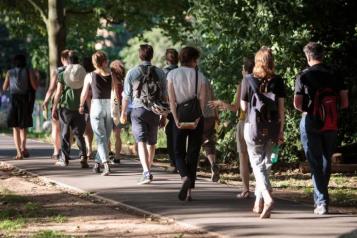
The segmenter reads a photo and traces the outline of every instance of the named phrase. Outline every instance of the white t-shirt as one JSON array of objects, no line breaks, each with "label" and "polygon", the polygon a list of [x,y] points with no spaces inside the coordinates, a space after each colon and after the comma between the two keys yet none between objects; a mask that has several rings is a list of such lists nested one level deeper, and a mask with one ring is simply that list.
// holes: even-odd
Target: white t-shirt
[{"label": "white t-shirt", "polygon": [[[176,97],[176,103],[179,104],[194,97],[195,93],[195,82],[196,76],[195,69],[193,68],[183,66],[176,69],[171,70],[168,74],[167,76],[167,80],[172,82],[174,90]],[[201,87],[205,85],[206,81],[204,75],[200,72],[198,72],[197,93],[197,97],[199,97],[200,93]]]}]

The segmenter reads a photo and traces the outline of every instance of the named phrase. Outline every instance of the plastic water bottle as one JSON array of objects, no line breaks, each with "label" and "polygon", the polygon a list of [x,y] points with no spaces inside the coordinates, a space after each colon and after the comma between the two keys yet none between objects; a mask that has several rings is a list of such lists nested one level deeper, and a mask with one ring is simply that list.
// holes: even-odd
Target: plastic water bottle
[{"label": "plastic water bottle", "polygon": [[279,150],[279,145],[277,144],[275,144],[272,149],[271,160],[273,165],[274,164],[278,162]]}]

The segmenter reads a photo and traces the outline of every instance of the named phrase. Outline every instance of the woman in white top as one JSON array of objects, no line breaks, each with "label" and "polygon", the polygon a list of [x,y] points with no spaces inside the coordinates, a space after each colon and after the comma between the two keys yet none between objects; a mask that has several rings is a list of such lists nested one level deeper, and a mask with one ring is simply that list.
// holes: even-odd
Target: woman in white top
[{"label": "woman in white top", "polygon": [[[197,118],[192,127],[188,129],[184,128],[183,124],[179,122],[179,120],[176,109],[177,105],[193,98],[197,95],[202,111],[203,111],[205,99],[205,82],[204,75],[200,72],[196,72],[197,68],[198,60],[200,53],[196,48],[190,47],[184,47],[180,52],[179,59],[182,66],[169,72],[167,76],[168,84],[168,91],[171,111],[175,122],[175,126],[173,132],[175,157],[177,169],[178,169],[183,182],[178,196],[180,200],[192,201],[191,189],[195,187],[197,164],[199,156],[203,131],[203,117]],[[196,79],[197,81],[197,92],[195,92],[196,86]]]}]

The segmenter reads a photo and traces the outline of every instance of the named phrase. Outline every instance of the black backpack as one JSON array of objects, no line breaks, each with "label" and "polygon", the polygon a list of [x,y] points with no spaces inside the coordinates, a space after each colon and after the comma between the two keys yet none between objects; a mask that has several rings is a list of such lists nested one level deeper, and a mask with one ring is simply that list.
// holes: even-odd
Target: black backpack
[{"label": "black backpack", "polygon": [[271,140],[276,143],[278,139],[280,126],[278,108],[278,99],[273,92],[261,92],[259,89],[262,84],[267,85],[267,80],[262,80],[258,82],[256,80],[252,75],[247,75],[246,80],[253,93],[252,97],[250,101],[250,109],[248,117],[249,125],[250,126],[249,133],[250,138],[255,142],[259,143],[263,143],[269,140]]},{"label": "black backpack", "polygon": [[151,110],[151,107],[155,104],[162,104],[162,94],[161,83],[156,72],[156,67],[151,65],[143,66],[145,65],[140,65],[139,68],[141,72],[141,74],[139,78],[133,85],[133,87],[134,97],[140,100],[143,104],[146,109]]}]

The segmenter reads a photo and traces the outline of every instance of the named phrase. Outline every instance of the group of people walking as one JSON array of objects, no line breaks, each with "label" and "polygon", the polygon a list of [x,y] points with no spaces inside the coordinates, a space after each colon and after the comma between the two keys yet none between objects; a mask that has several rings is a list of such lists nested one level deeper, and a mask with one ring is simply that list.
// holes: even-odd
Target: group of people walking
[{"label": "group of people walking", "polygon": [[[89,168],[88,160],[91,155],[91,131],[96,136],[97,152],[93,169],[94,173],[100,173],[103,166],[102,175],[110,175],[110,136],[113,128],[119,141],[116,145],[116,155],[119,155],[121,147],[120,128],[130,121],[143,172],[137,184],[147,184],[154,180],[152,169],[159,126],[165,128],[169,158],[174,172],[178,172],[182,180],[182,184],[178,194],[180,200],[191,201],[196,179],[196,173],[201,146],[210,162],[212,175],[211,179],[215,182],[219,180],[219,172],[215,159],[215,125],[218,121],[219,110],[228,110],[237,112],[238,120],[236,131],[237,147],[240,163],[240,173],[243,183],[243,191],[236,196],[243,199],[250,197],[249,182],[249,161],[256,181],[253,212],[259,214],[260,218],[269,218],[274,205],[269,177],[271,164],[272,147],[284,143],[284,127],[286,91],[283,78],[276,74],[272,49],[263,46],[256,52],[254,60],[249,58],[244,59],[242,71],[242,81],[237,85],[236,100],[233,104],[215,98],[211,84],[202,72],[197,69],[201,51],[193,47],[184,47],[178,52],[174,49],[167,49],[166,54],[167,65],[163,70],[151,64],[154,53],[153,48],[147,43],[139,46],[138,55],[141,62],[126,73],[123,62],[116,60],[110,63],[105,53],[101,51],[95,52],[92,56],[93,67],[89,64],[81,66],[76,52],[71,50],[62,51],[61,58],[63,66],[52,75],[50,86],[43,104],[44,111],[52,99],[52,136],[54,147],[53,157],[59,166],[67,166],[70,160],[71,134],[75,137],[80,151],[80,164],[82,168]],[[323,47],[318,43],[310,42],[303,48],[309,66],[297,76],[295,88],[294,107],[303,114],[300,124],[301,138],[306,157],[310,165],[314,188],[315,214],[323,215],[327,213],[329,203],[328,188],[331,166],[331,157],[336,147],[338,110],[348,108],[348,92],[341,79],[327,66],[323,63]],[[12,99],[9,117],[9,127],[14,127],[14,138],[17,151],[16,160],[25,156],[26,148],[21,139],[26,128],[32,125],[23,97],[29,89],[37,87],[34,78],[15,57],[15,68],[8,72],[4,85],[4,90],[9,87]]]}]

